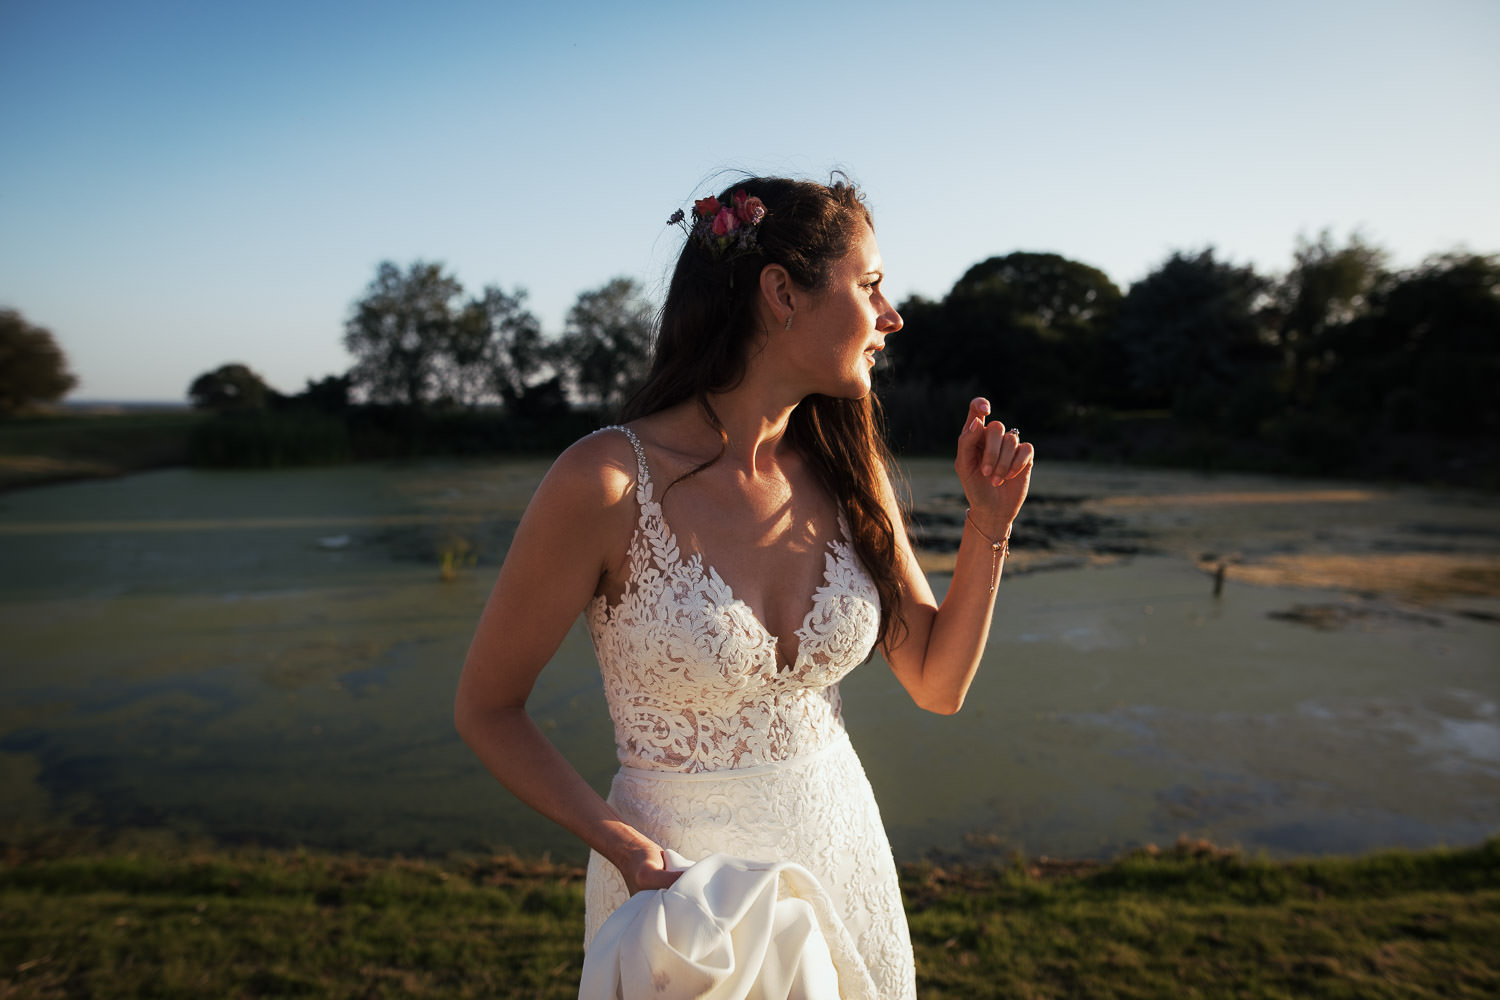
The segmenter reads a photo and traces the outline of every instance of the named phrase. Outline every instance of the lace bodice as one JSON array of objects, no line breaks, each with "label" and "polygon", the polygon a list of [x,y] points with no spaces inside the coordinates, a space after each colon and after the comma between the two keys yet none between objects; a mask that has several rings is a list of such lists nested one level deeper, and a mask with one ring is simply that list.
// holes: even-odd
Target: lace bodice
[{"label": "lace bodice", "polygon": [[879,596],[849,543],[847,526],[840,515],[841,539],[830,542],[825,557],[824,585],[817,588],[800,629],[797,657],[789,669],[778,669],[777,640],[699,553],[684,559],[656,501],[642,445],[630,429],[619,427],[630,439],[639,465],[635,492],[640,514],[629,548],[629,573],[624,595],[613,607],[600,595],[587,607],[587,620],[602,674],[621,764],[651,770],[706,772],[787,761],[821,748],[842,730],[837,682],[867,657],[879,632]]}]

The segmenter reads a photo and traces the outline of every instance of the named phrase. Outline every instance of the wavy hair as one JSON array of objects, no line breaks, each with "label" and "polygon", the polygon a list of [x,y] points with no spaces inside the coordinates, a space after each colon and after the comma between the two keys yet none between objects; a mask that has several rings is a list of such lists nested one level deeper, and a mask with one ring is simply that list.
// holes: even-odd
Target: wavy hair
[{"label": "wavy hair", "polygon": [[[768,212],[756,229],[756,250],[721,260],[690,237],[678,257],[662,311],[649,375],[622,409],[622,420],[634,420],[693,399],[722,440],[719,454],[681,476],[674,484],[714,464],[728,449],[728,436],[708,397],[738,387],[745,375],[751,353],[761,338],[756,309],[762,268],[773,263],[783,266],[798,286],[814,292],[826,287],[834,265],[849,252],[862,227],[874,227],[860,190],[838,173],[828,185],[794,179],[750,177],[731,185],[718,198],[725,205],[739,190],[761,199]],[[879,593],[881,608],[878,644],[888,649],[899,642],[907,630],[899,612],[902,585],[897,570],[896,530],[882,502],[882,480],[891,464],[879,402],[873,391],[861,399],[842,399],[819,394],[808,395],[792,412],[786,436],[836,500],[849,525],[853,546]]]}]

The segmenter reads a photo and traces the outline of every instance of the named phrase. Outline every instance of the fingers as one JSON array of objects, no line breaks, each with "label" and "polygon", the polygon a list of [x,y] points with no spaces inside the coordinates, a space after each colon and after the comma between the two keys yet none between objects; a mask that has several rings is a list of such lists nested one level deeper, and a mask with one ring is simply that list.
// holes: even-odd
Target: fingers
[{"label": "fingers", "polygon": [[975,397],[969,404],[968,414],[962,434],[967,435],[976,433],[984,427],[984,423],[991,411],[989,401],[983,397]]},{"label": "fingers", "polygon": [[1000,452],[995,469],[995,476],[1000,481],[1004,481],[1009,475],[1016,450],[1019,444],[1019,432],[1013,428],[1007,430],[1002,434]]},{"label": "fingers", "polygon": [[985,426],[982,456],[980,462],[980,474],[986,477],[992,477],[999,462],[1006,436],[1005,427],[1001,422],[996,421]]},{"label": "fingers", "polygon": [[998,485],[1010,476],[1019,442],[1019,433],[1015,430],[1007,430],[1001,422],[997,421],[985,426],[985,438],[984,451],[980,464],[980,473],[987,477],[991,477],[992,485]]},{"label": "fingers", "polygon": [[1018,429],[1005,429],[996,421],[985,428],[985,451],[980,464],[980,474],[990,479],[991,485],[997,486],[1021,474],[1034,461],[1034,449],[1032,444],[1020,442]]},{"label": "fingers", "polygon": [[990,481],[990,485],[998,486],[1020,474],[1032,460],[1033,450],[1030,445],[1020,442],[1019,429],[1007,429],[1001,421],[988,421],[991,411],[989,401],[983,397],[976,397],[970,401],[967,418],[959,439],[959,456],[956,466],[961,476],[977,474]]},{"label": "fingers", "polygon": [[641,873],[637,880],[637,891],[642,891],[668,888],[680,878],[683,872],[679,871],[653,870]]},{"label": "fingers", "polygon": [[631,862],[616,865],[631,896],[640,891],[669,888],[681,875],[682,871],[670,869],[664,852],[658,847],[652,845],[633,850]]},{"label": "fingers", "polygon": [[1027,472],[1034,461],[1034,448],[1030,443],[1018,442],[1004,478],[1008,480],[1015,478]]}]

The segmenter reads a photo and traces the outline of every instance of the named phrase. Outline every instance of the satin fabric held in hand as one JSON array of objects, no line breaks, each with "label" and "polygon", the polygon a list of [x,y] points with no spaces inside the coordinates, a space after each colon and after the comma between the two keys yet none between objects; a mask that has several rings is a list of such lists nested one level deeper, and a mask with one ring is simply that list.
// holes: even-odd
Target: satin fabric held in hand
[{"label": "satin fabric held in hand", "polygon": [[809,871],[794,863],[748,861],[715,854],[694,864],[670,849],[666,853],[669,869],[686,871],[670,888],[637,893],[615,911],[599,930],[587,954],[580,987],[580,1000],[629,1000],[636,997],[669,1000],[874,1000],[879,997],[851,938],[837,916],[832,900]]}]

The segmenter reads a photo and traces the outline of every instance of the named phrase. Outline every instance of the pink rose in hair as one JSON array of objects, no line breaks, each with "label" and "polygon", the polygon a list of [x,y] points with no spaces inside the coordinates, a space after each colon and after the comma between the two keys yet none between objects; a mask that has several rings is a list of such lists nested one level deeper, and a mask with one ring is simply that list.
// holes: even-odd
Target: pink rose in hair
[{"label": "pink rose in hair", "polygon": [[701,218],[710,218],[715,216],[719,212],[720,206],[716,197],[710,196],[694,202],[694,214]]},{"label": "pink rose in hair", "polygon": [[726,207],[720,209],[714,218],[712,229],[715,236],[724,236],[732,234],[739,229],[740,223],[733,211]]},{"label": "pink rose in hair", "polygon": [[765,217],[766,210],[760,198],[754,196],[746,198],[736,197],[736,213],[740,221],[747,225],[756,225]]}]

